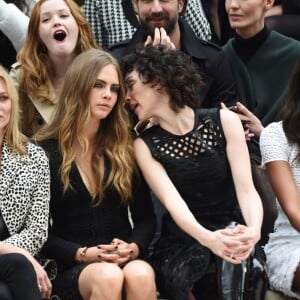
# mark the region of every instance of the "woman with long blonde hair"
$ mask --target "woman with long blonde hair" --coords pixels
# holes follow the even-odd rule
[[[98,47],[93,39],[92,32],[88,23],[77,4],[71,0],[40,0],[35,6],[32,12],[29,23],[27,38],[17,57],[18,62],[12,66],[11,75],[14,78],[20,94],[20,102],[22,111],[21,118],[22,131],[29,136],[35,133],[44,124],[50,122],[51,117],[60,95],[65,74],[67,69],[77,55],[86,50]]]
[[[53,283],[54,293],[64,299],[121,299],[123,292],[128,299],[155,299],[155,287],[153,270],[145,261],[138,259],[146,256],[148,246],[153,236],[155,220],[150,195],[142,177],[138,176],[134,159],[132,141],[130,134],[128,117],[124,107],[124,85],[117,61],[109,54],[101,50],[91,49],[79,55],[67,71],[61,96],[52,123],[42,129],[35,138],[49,155],[51,174],[51,193],[50,210],[53,224],[43,252],[47,257],[55,259],[58,265],[58,275]],[[128,214],[128,208],[130,210],[134,227],[132,228]]]
[[[34,257],[41,249],[47,237],[50,190],[50,180],[48,159],[41,148],[29,142],[27,138],[19,132],[18,125],[19,111],[17,90],[13,87],[13,82],[4,68],[0,65],[0,225],[0,299],[9,299],[16,300],[27,299],[38,300],[42,298],[49,298],[51,294],[51,283],[45,271]]]

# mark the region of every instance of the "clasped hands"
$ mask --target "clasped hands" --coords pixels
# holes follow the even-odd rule
[[[244,260],[248,258],[258,240],[259,240],[260,236],[253,228],[242,225],[238,225],[234,228],[227,228],[214,231],[210,236],[206,245],[214,254],[231,263],[236,264],[240,264]]]
[[[139,254],[139,249],[136,243],[128,243],[120,239],[114,238],[110,244],[103,244],[87,248],[85,255],[80,257],[80,247],[76,254],[77,260],[83,262],[107,262],[114,263],[120,266],[124,265],[126,263],[131,260],[136,258]]]

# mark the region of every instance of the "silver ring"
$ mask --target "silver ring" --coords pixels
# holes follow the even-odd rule
[[[230,259],[234,259],[234,253],[231,253],[229,257]]]
[[[38,281],[38,287],[41,292],[42,288],[42,287],[40,283]]]

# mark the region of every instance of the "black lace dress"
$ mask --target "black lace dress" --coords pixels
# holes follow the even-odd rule
[[[211,230],[223,228],[232,221],[243,222],[238,204],[230,168],[226,153],[226,142],[220,120],[219,109],[197,109],[195,113],[195,124],[193,130],[184,135],[174,135],[158,126],[153,127],[145,131],[141,136],[150,149],[153,157],[163,165],[175,186],[200,224]],[[211,255],[210,251],[185,233],[176,225],[169,214],[164,214],[162,222],[161,236],[154,248],[152,261],[156,274],[159,291],[170,299],[186,299],[188,292],[192,290],[194,283],[201,279],[207,271]]]

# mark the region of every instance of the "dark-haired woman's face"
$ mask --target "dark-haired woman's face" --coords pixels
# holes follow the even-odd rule
[[[264,25],[264,19],[267,9],[271,7],[273,3],[273,0],[226,0],[225,5],[231,27],[236,30],[239,35],[245,38],[252,37],[262,29]]]
[[[0,79],[0,135],[3,137],[4,130],[9,122],[10,118],[12,105],[11,100],[7,91],[7,89],[4,81],[1,77]]]
[[[159,108],[160,107],[159,102],[163,94],[157,90],[157,87],[153,87],[150,82],[146,84],[142,82],[138,73],[135,69],[134,71],[126,75],[125,81],[127,92],[126,97],[130,107],[141,121],[147,120],[152,117]]]

